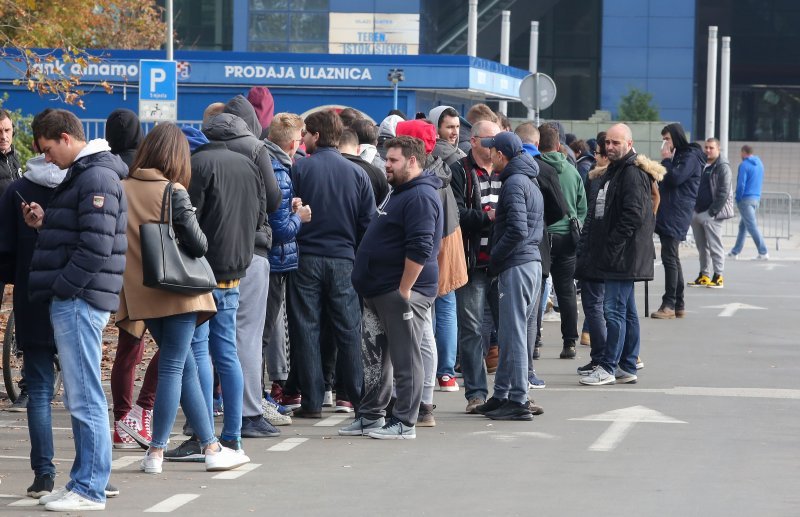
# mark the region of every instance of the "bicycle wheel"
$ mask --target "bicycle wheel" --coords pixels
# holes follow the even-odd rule
[[[15,323],[14,313],[12,311],[7,322],[5,334],[3,340],[3,378],[7,394],[12,402],[16,401],[19,394],[19,388],[18,383],[21,379],[22,367],[22,360],[21,353],[17,348],[14,329]]]

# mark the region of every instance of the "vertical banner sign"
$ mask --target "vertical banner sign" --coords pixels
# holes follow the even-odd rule
[[[140,60],[139,77],[139,117],[142,122],[177,121],[177,65],[176,61],[156,60]]]

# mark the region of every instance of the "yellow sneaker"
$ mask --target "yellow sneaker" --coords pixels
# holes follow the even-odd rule
[[[719,274],[715,274],[711,280],[707,285],[707,287],[711,288],[715,288],[719,289],[724,287],[724,281],[723,276]]]
[[[689,287],[704,287],[708,286],[711,282],[711,278],[707,277],[709,276],[701,273],[694,281],[686,283]]]

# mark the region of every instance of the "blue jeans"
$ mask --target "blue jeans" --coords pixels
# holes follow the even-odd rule
[[[607,280],[605,283],[604,310],[607,332],[606,349],[599,364],[609,373],[613,375],[618,367],[628,373],[636,374],[636,360],[639,354],[640,342],[640,330],[634,294],[634,281],[615,281]]]
[[[206,418],[209,422],[212,429],[214,429],[213,404],[214,377],[211,359],[209,353],[209,320],[200,325],[195,328],[192,340],[191,349],[198,372],[200,387],[203,397],[205,406]],[[186,416],[193,429],[194,427],[193,422]]]
[[[54,373],[54,361],[55,349],[49,347],[33,345],[24,345],[23,350],[24,371],[26,382],[26,387],[29,398],[27,406],[28,430],[31,443],[30,463],[35,476],[48,476],[54,479],[56,472],[53,462],[54,449],[51,419],[51,402],[53,395]]]
[[[111,441],[107,401],[101,380],[102,333],[111,313],[94,308],[81,298],[67,299],[52,298],[50,309],[50,316],[62,371],[65,407],[70,413],[76,454],[70,474],[70,480],[66,485],[67,489],[95,502],[105,502],[105,489],[111,472]]]
[[[450,292],[435,299],[435,309],[433,315],[438,360],[437,377],[447,375],[454,377],[455,373],[454,369],[456,360],[458,341],[457,308],[455,291]]]
[[[323,311],[328,334],[337,350],[337,385],[341,386],[351,403],[355,404],[362,399],[363,369],[361,353],[361,305],[351,282],[352,260],[301,254],[298,268],[287,282],[286,304],[292,353],[292,370],[296,370],[302,396],[302,408],[308,411],[316,412],[321,410],[325,388],[320,341],[320,335],[323,324]]]
[[[237,351],[236,322],[239,303],[239,286],[233,288],[221,289],[215,289],[212,294],[217,308],[217,313],[209,322],[209,353],[220,380],[224,407],[221,439],[228,441],[239,440],[241,435],[243,392],[243,374]]]
[[[198,427],[192,427],[204,446],[216,441],[213,428],[206,418],[207,410],[199,379],[198,370],[194,355],[191,351],[197,319],[196,313],[184,313],[162,318],[146,320],[146,324],[160,351],[158,370],[158,381],[153,412],[153,431],[151,446],[155,448],[166,448],[177,413],[179,402],[192,425]]]
[[[489,300],[490,280],[485,270],[474,269],[469,272],[469,280],[467,284],[456,290],[458,335],[458,344],[460,352],[460,361],[465,391],[465,398],[469,400],[475,398],[486,399],[488,394],[487,379],[482,340],[485,303]]]
[[[528,400],[528,325],[536,305],[536,301],[541,281],[541,262],[535,261],[512,267],[500,273],[498,277],[498,330],[499,360],[495,378],[493,397],[500,399],[507,399],[523,404]]]
[[[589,334],[591,348],[590,355],[592,364],[599,364],[605,350],[607,330],[604,314],[604,302],[605,286],[603,282],[583,280],[581,283],[582,288],[581,301],[585,317],[584,326]]]
[[[757,224],[757,212],[759,205],[759,199],[743,199],[737,203],[740,215],[740,219],[737,237],[736,241],[731,253],[737,255],[742,251],[745,241],[747,232],[751,235],[760,255],[768,254],[768,251]]]

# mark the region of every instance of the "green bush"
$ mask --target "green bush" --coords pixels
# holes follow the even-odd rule
[[[9,113],[15,128],[14,132],[13,145],[19,156],[22,165],[24,169],[28,159],[35,155],[32,148],[33,138],[31,129],[32,115],[23,115],[21,109],[12,110],[5,108]],[[8,102],[8,94],[6,91],[0,99],[0,109]]]
[[[631,87],[625,95],[621,99],[618,112],[618,119],[624,121],[656,121],[660,120],[658,107],[653,102],[653,97],[650,93]]]

